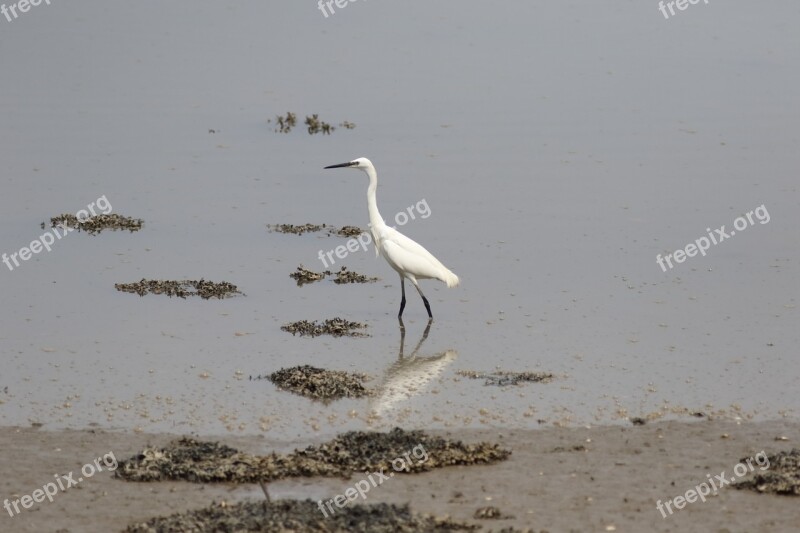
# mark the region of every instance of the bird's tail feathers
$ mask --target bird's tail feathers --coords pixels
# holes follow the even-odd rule
[[[455,287],[459,285],[460,281],[457,275],[450,271],[446,269],[442,280],[446,285],[449,288]]]

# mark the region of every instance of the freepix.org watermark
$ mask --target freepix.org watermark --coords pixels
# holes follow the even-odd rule
[[[330,14],[335,14],[335,10],[333,8],[334,4],[338,9],[344,9],[348,4],[356,2],[358,0],[318,0],[318,9],[321,11],[325,18],[329,17],[328,11],[330,11]]]
[[[33,254],[38,254],[44,249],[51,252],[51,247],[54,243],[72,232],[75,228],[63,223],[54,227],[43,234],[37,239],[31,242],[29,246],[21,248],[19,251],[10,254],[2,253],[2,262],[8,267],[9,271],[13,271],[15,267],[21,266],[19,260],[26,261],[30,259]],[[99,198],[87,206],[87,209],[81,209],[75,215],[79,222],[85,222],[90,218],[99,215],[95,211],[95,207],[100,210],[100,214],[108,214],[112,211],[112,207],[105,195]]]
[[[51,0],[20,0],[16,3],[7,5],[3,3],[0,7],[0,11],[6,18],[9,23],[21,16],[17,12],[18,10],[20,14],[26,13],[33,7],[39,6],[43,2],[47,5],[51,5]]]
[[[686,10],[690,4],[693,5],[698,4],[701,0],[674,0],[668,1],[660,0],[658,6],[659,11],[664,15],[665,19],[669,19],[671,17],[667,13],[667,8],[673,17],[676,13],[674,7],[681,11]],[[702,0],[705,4],[709,4],[709,0]]]
[[[724,225],[712,232],[710,228],[705,228],[708,233],[708,237],[703,236],[697,239],[692,243],[687,244],[684,249],[679,249],[674,252],[663,257],[658,253],[656,259],[657,264],[661,267],[663,272],[667,271],[667,265],[673,269],[672,258],[676,264],[684,262],[687,257],[692,257],[696,256],[698,252],[704,257],[712,244],[716,245],[729,238],[735,235],[737,231],[741,232],[750,226],[756,225],[753,216],[763,225],[770,221],[770,216],[764,204],[735,219],[733,226],[736,229],[726,232],[726,226]]]
[[[365,501],[366,495],[371,489],[380,485],[395,476],[394,472],[385,473],[383,468],[378,472],[368,473],[366,478],[360,480],[351,487],[347,488],[344,492],[325,502],[318,500],[318,506],[324,517],[328,517],[327,509],[331,515],[336,514],[333,505],[339,508],[343,507],[348,503],[360,496]],[[409,470],[409,465],[414,464],[411,458],[411,454],[417,460],[416,464],[421,464],[427,461],[429,457],[427,452],[422,444],[419,444],[410,451],[406,451],[404,455],[391,461],[392,469],[398,472]]]
[[[326,252],[319,250],[318,257],[323,264],[325,268],[329,267],[326,256],[331,265],[336,262],[333,258],[334,253],[339,259],[344,259],[349,253],[358,251],[359,247],[365,252],[368,246],[372,241],[372,237],[369,231],[367,231],[354,238],[349,239],[346,245],[340,245],[333,249]],[[402,226],[406,224],[410,220],[416,220],[415,210],[420,216],[420,218],[425,219],[431,215],[431,211],[426,200],[424,198],[414,205],[410,206],[403,211],[398,212],[393,219],[397,225]]]
[[[74,480],[75,472],[70,472],[63,475],[57,474],[53,475],[56,481],[47,483],[32,492],[15,499],[4,499],[3,506],[12,518],[21,513],[20,506],[24,509],[31,509],[35,503],[41,503],[46,499],[52,502],[55,495],[60,491],[65,491],[98,473],[104,471],[103,465],[109,472],[117,469],[118,463],[113,452],[111,451],[100,457],[96,458],[92,463],[85,464],[79,472],[83,475]]]
[[[721,474],[717,475],[712,478],[711,474],[707,474],[708,481],[700,484],[691,489],[687,490],[682,496],[678,496],[663,503],[660,499],[656,503],[656,508],[661,514],[664,519],[668,516],[663,508],[666,508],[670,515],[673,515],[672,504],[678,510],[683,509],[687,503],[695,503],[699,498],[702,502],[706,502],[706,496],[711,494],[716,495],[719,489],[735,481],[734,477],[726,478],[724,470]],[[741,478],[749,472],[754,472],[753,460],[763,471],[770,467],[769,459],[766,453],[762,450],[753,457],[745,460],[745,463],[739,463],[734,467],[733,471],[736,477]]]

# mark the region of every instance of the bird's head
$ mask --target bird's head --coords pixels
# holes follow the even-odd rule
[[[346,168],[344,167],[363,169],[374,168],[374,167],[370,160],[366,158],[362,157],[351,161],[344,163],[332,165],[324,167],[324,169],[341,168]]]

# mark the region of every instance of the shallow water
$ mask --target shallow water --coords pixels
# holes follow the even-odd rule
[[[3,304],[0,308],[0,426],[42,422],[46,428],[100,426],[127,430],[263,433],[285,438],[369,426],[497,427],[600,423],[682,409],[758,418],[798,417],[797,311],[800,250],[797,184],[800,38],[794,26],[800,7],[787,0],[762,5],[741,0],[694,6],[666,21],[653,3],[557,2],[503,7],[471,1],[415,7],[391,2],[353,3],[325,19],[312,2],[228,4],[201,2],[42,4],[9,23],[0,17],[1,252],[12,254],[42,234],[39,223],[106,196],[116,213],[146,220],[140,233],[71,234],[12,271],[0,264]],[[372,158],[380,178],[378,201],[385,219],[425,199],[431,214],[402,226],[462,278],[459,288],[423,282],[436,318],[415,362],[399,365],[398,278],[372,251],[354,253],[333,265],[382,278],[375,284],[338,286],[328,280],[298,288],[289,276],[299,264],[323,271],[317,255],[347,241],[333,237],[268,233],[267,223],[323,223],[366,227],[366,177],[357,171],[321,169],[359,156]],[[383,407],[371,399],[315,404],[247,377],[301,364],[369,373],[375,386],[406,378],[412,389],[405,399],[387,390]],[[200,277],[234,283],[247,295],[217,302],[116,293],[114,283]],[[771,217],[663,273],[654,257],[676,250],[763,204]],[[279,330],[283,323],[336,317],[368,323],[370,338],[299,338]],[[456,370],[495,370],[553,372],[556,381],[501,389],[456,376]],[[269,119],[289,111],[358,127],[309,137],[302,125],[289,134],[275,133]],[[427,315],[413,290],[406,309],[406,360],[423,333]]]

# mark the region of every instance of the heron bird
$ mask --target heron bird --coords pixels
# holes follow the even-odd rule
[[[436,279],[442,281],[450,288],[459,285],[459,278],[422,246],[386,224],[379,212],[376,199],[377,175],[375,168],[369,159],[362,157],[348,162],[324,167],[325,169],[340,168],[355,168],[363,170],[369,178],[369,184],[367,192],[370,231],[376,247],[376,257],[379,253],[400,276],[402,296],[398,318],[402,317],[406,302],[405,293],[405,280],[408,279],[416,288],[424,303],[429,319],[433,318],[429,302],[421,290],[417,280],[424,279]]]

